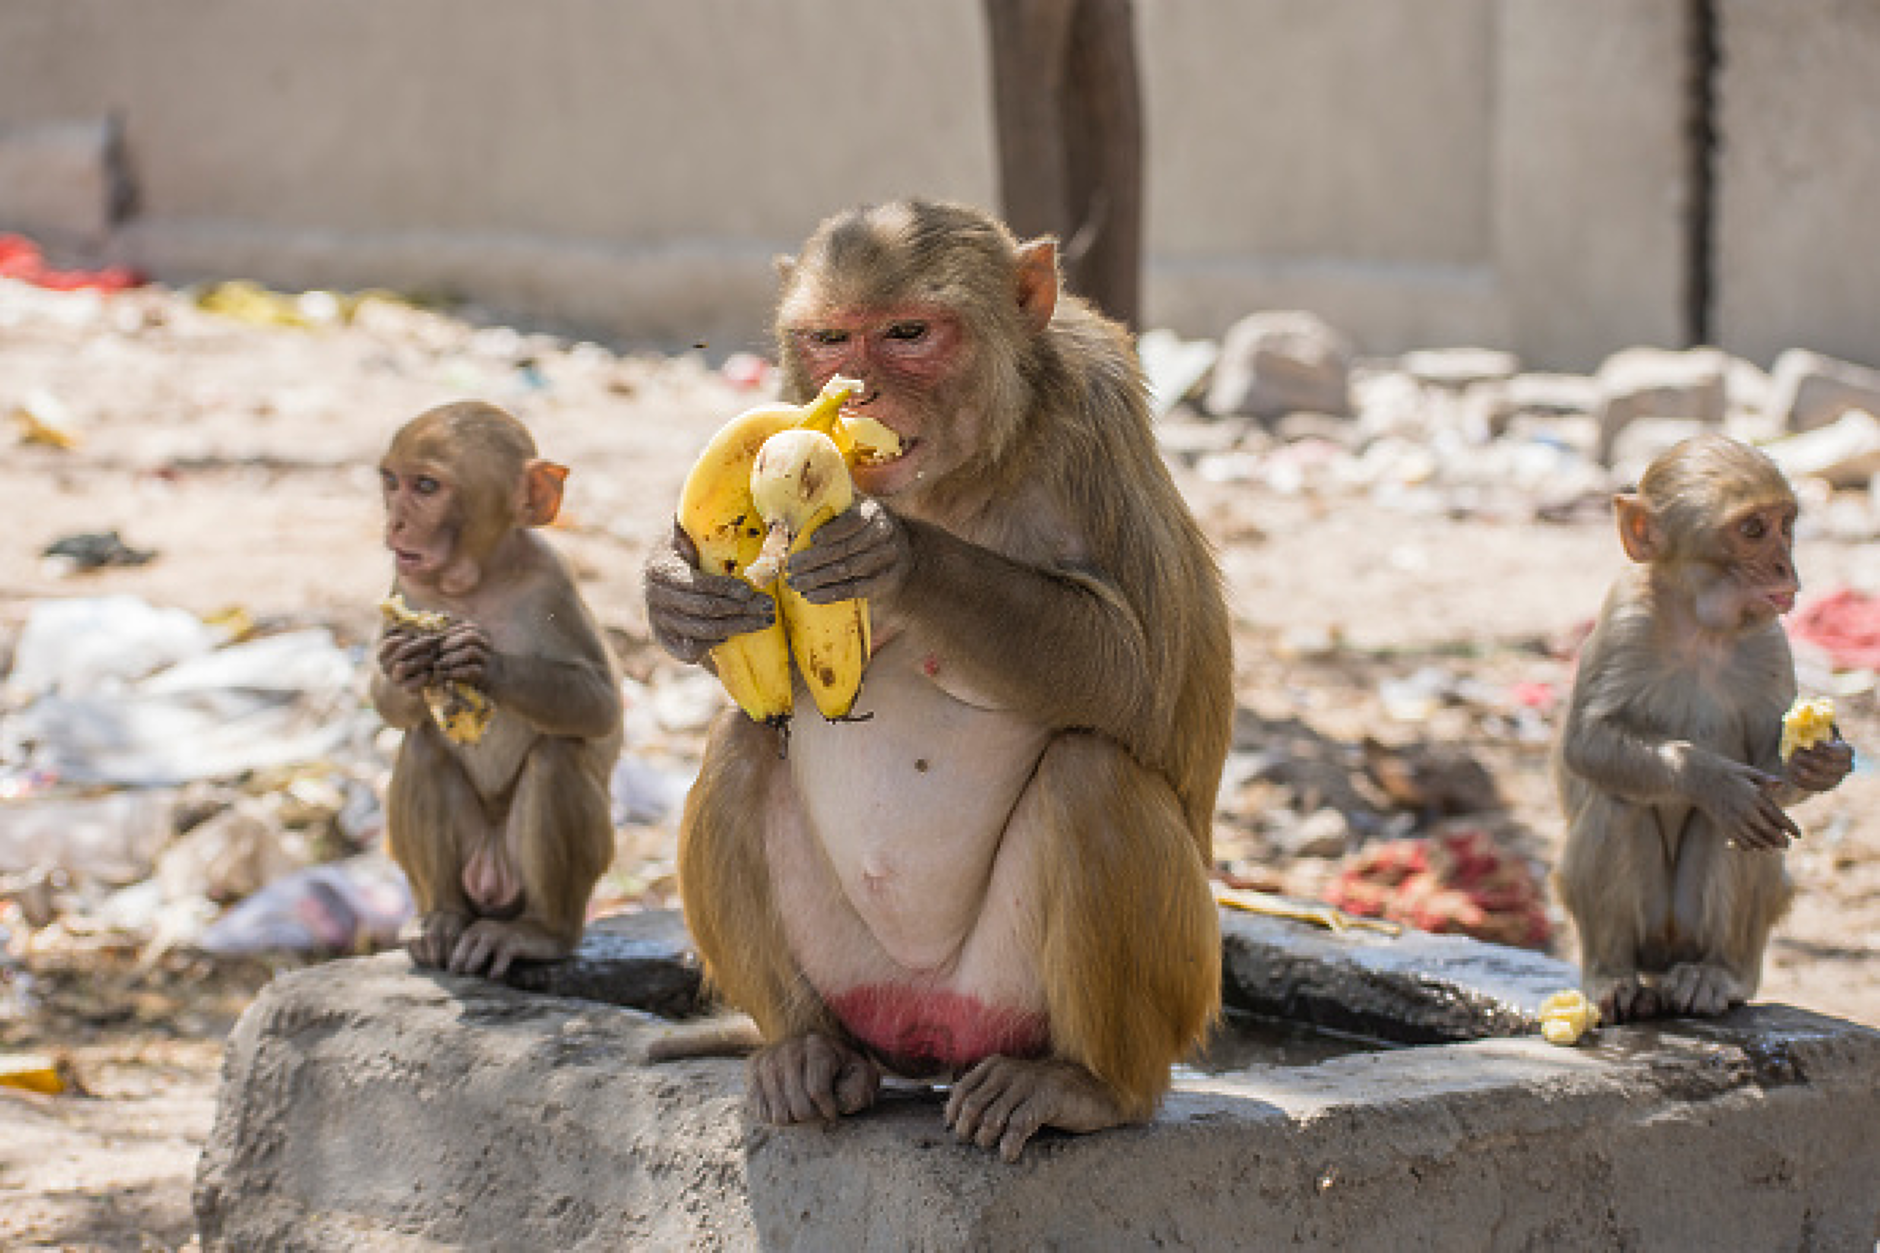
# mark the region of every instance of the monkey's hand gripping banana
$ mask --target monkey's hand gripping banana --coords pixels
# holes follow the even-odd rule
[[[701,570],[738,576],[766,590],[776,581],[776,570],[759,567],[764,579],[751,578],[750,566],[759,559],[772,528],[753,498],[753,478],[762,448],[777,433],[802,431],[818,435],[836,449],[838,474],[826,474],[819,490],[845,493],[843,504],[797,534],[803,544],[823,521],[847,508],[853,496],[847,466],[899,455],[901,443],[895,433],[874,420],[840,413],[841,404],[862,389],[857,381],[837,376],[807,406],[767,405],[747,411],[725,425],[710,440],[687,477],[681,492],[678,522],[697,549]],[[786,582],[778,584],[776,620],[769,628],[732,637],[712,650],[712,660],[723,685],[750,718],[772,725],[783,725],[793,713],[791,662],[792,650],[821,711],[828,717],[845,716],[854,701],[868,653],[866,605],[860,601],[816,607],[789,590]],[[838,644],[838,622],[861,622],[860,648]]]
[[[447,738],[457,743],[474,744],[480,741],[495,712],[495,707],[486,694],[464,682],[452,682],[427,686],[422,693],[434,721]],[[432,611],[414,611],[407,606],[401,596],[395,594],[382,600],[379,606],[386,627],[409,630],[418,634],[441,634],[449,627],[451,620],[448,614]]]

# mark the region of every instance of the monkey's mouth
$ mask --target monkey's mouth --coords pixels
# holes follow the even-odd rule
[[[398,549],[392,549],[395,567],[402,572],[409,572],[421,570],[425,567],[427,563],[425,554],[408,550]]]

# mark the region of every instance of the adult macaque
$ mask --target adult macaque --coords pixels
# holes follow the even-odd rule
[[[953,1083],[944,1117],[956,1134],[1014,1159],[1040,1127],[1085,1132],[1147,1117],[1218,1008],[1219,922],[1207,882],[1214,803],[1232,717],[1230,641],[1216,561],[1158,457],[1133,348],[1120,328],[1060,291],[1054,241],[1021,243],[977,210],[918,201],[866,208],[825,221],[797,259],[784,261],[776,332],[788,395],[805,400],[836,372],[863,380],[859,409],[901,435],[900,458],[854,471],[860,503],[822,528],[788,573],[811,601],[869,598],[876,644],[853,722],[798,716],[783,755],[775,732],[730,709],[716,723],[682,822],[679,873],[685,913],[716,988],[755,1019],[767,1042],[749,1065],[753,1111],[775,1124],[831,1119],[869,1106],[884,1072]],[[684,660],[769,617],[769,602],[738,579],[698,572],[679,544],[647,566],[648,612],[659,641]]]
[[[1793,894],[1780,853],[1799,832],[1783,806],[1836,786],[1852,768],[1853,750],[1839,738],[1780,759],[1781,720],[1797,693],[1791,655],[1778,617],[1792,608],[1799,586],[1791,554],[1797,503],[1781,472],[1764,454],[1715,434],[1682,442],[1649,466],[1636,492],[1615,498],[1620,539],[1634,565],[1617,581],[1580,656],[1577,678],[1554,764],[1569,826],[1556,880],[1578,929],[1584,985],[1606,1021],[1720,1013],[1754,995],[1768,935]]]
[[[608,778],[621,746],[621,703],[614,661],[563,560],[531,528],[548,524],[559,510],[566,468],[541,459],[529,432],[512,415],[487,404],[466,401],[430,409],[399,430],[380,466],[386,517],[385,543],[396,561],[393,591],[413,612],[447,615],[433,630],[393,622],[381,636],[370,694],[385,721],[405,731],[386,800],[390,848],[410,880],[421,919],[408,951],[418,965],[500,978],[515,960],[563,957],[578,942],[592,888],[614,855]],[[426,703],[461,683],[495,707],[481,734],[446,735]]]

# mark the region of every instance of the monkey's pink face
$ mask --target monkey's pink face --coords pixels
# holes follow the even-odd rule
[[[407,461],[388,457],[380,467],[382,494],[386,515],[384,542],[393,555],[400,581],[430,585],[442,575],[456,550],[459,527],[454,486],[440,468],[422,460]]]
[[[965,336],[958,316],[941,305],[912,303],[884,308],[848,308],[820,311],[811,324],[792,327],[789,333],[809,381],[818,388],[836,373],[861,380],[864,391],[844,408],[879,420],[902,438],[902,454],[890,461],[854,467],[856,488],[870,495],[889,497],[938,481],[960,465],[971,451],[973,434],[967,414],[953,412],[965,358]]]
[[[1732,515],[1721,529],[1719,539],[1734,590],[1741,624],[1745,629],[1763,625],[1793,609],[1800,586],[1791,553],[1797,508],[1793,501],[1780,500],[1750,506]]]

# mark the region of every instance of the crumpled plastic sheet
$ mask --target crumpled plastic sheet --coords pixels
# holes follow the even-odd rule
[[[360,734],[370,736],[372,722],[353,687],[354,664],[324,628],[265,637],[189,658],[114,693],[43,696],[9,718],[0,732],[0,758],[51,772],[64,783],[169,787],[195,781],[234,778],[251,771],[287,766],[328,756]]]

